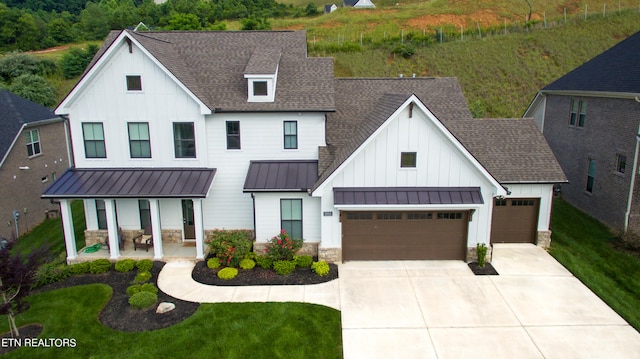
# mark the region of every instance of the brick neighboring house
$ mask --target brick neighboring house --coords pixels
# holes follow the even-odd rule
[[[0,90],[0,231],[0,237],[11,238],[18,227],[18,235],[22,235],[45,219],[48,211],[57,210],[59,206],[48,199],[41,199],[41,192],[69,167],[71,157],[67,150],[64,120],[53,113],[50,109],[25,99],[5,90]],[[16,223],[14,213],[18,214]]]
[[[523,117],[534,117],[570,182],[561,186],[562,197],[604,223],[617,230],[630,230],[640,233],[640,187],[638,183],[638,153],[640,137],[640,64],[638,60],[640,44],[640,31],[580,66],[539,91]]]

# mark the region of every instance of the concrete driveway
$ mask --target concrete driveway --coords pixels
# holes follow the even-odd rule
[[[462,261],[428,261],[348,262],[340,265],[340,304],[342,315],[344,358],[482,358],[640,358],[640,334],[636,331],[545,251],[533,245],[523,244],[494,246],[493,264],[500,276],[475,276]]]

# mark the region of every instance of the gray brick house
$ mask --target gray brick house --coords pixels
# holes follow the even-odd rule
[[[616,230],[630,230],[640,233],[640,189],[638,185],[638,151],[640,143],[640,65],[638,58],[640,52],[640,31],[540,90],[524,115],[535,119],[570,182],[561,186],[561,195],[568,201]]]
[[[23,234],[41,222],[47,214],[54,215],[59,206],[48,199],[40,199],[41,192],[69,167],[71,157],[67,149],[64,120],[56,115],[48,108],[20,97],[6,90],[0,90],[0,237],[11,238],[18,230],[18,236]]]

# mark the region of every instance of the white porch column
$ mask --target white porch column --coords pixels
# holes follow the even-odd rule
[[[159,200],[155,199],[149,199],[150,208],[151,222],[153,239],[154,257],[155,260],[161,260],[163,257],[163,250],[161,229],[160,218],[159,204]]]
[[[104,199],[107,224],[109,245],[110,251],[110,259],[117,260],[120,255],[119,247],[118,232],[116,216],[116,210],[115,201],[112,199]]]
[[[193,199],[193,209],[195,229],[196,245],[196,259],[200,260],[204,258],[204,231],[203,224],[202,203],[202,199]]]
[[[73,217],[71,209],[71,204],[69,200],[65,199],[61,199],[60,202],[63,229],[67,254],[67,262],[74,261],[77,256],[77,250],[75,240],[74,228],[73,223]]]

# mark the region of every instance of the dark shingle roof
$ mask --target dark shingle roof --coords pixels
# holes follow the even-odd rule
[[[576,91],[630,93],[640,93],[640,31],[570,72],[544,88],[543,91]]]
[[[392,188],[386,187],[374,187],[350,188],[334,188],[334,204],[339,205],[414,205],[437,204],[484,204],[483,199],[479,187],[396,187]]]
[[[57,116],[49,109],[39,104],[29,101],[6,90],[0,89],[0,161],[4,158],[12,143],[24,124],[57,118]]]
[[[173,31],[171,32],[127,32],[139,42],[210,109],[219,111],[334,111],[333,58],[308,58],[306,51],[306,31],[209,31],[191,32]],[[265,102],[253,103],[247,102],[247,80],[243,77],[246,70],[263,70],[265,66],[271,68],[278,63],[278,77],[274,103]],[[96,54],[96,60],[116,38],[112,32],[103,44],[103,48]],[[253,53],[258,49],[268,49],[266,54]],[[277,51],[280,51],[279,62],[274,61]],[[268,61],[259,63],[266,56]]]
[[[216,173],[216,169],[206,168],[142,168],[126,169],[122,168],[84,169],[71,168],[64,173],[43,193],[42,198],[154,198],[205,198]]]
[[[318,168],[318,162],[314,160],[291,160],[287,161],[251,161],[244,186],[244,191],[248,192],[261,191],[305,191],[313,186],[317,178]]]
[[[275,74],[278,66],[282,51],[278,48],[256,47],[253,52],[249,61],[244,71],[244,74]]]

